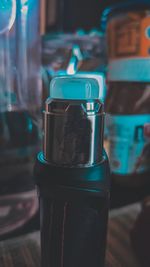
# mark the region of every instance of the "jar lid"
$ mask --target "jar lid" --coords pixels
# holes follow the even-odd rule
[[[130,0],[117,4],[116,4],[112,6],[108,7],[105,9],[104,10],[101,17],[101,29],[104,30],[105,30],[107,22],[108,19],[114,15],[119,13],[123,13],[127,11],[134,11],[143,9],[150,8],[150,0]]]
[[[109,81],[119,81],[142,82],[150,82],[150,59],[146,58],[139,58],[131,59],[127,58],[129,59],[119,59],[110,61],[110,62],[108,65],[108,75],[107,77]]]

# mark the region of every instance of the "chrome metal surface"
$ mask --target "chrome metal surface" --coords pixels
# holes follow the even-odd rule
[[[97,164],[101,161],[102,154],[103,140],[103,131],[104,119],[103,104],[98,100],[89,101],[71,100],[57,100],[47,99],[44,115],[44,156],[46,160],[52,164],[63,166],[67,166],[71,167],[78,166],[91,166]]]

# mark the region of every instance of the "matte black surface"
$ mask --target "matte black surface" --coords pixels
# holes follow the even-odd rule
[[[103,159],[99,165],[87,168],[67,168],[50,165],[43,158],[43,154],[40,153],[36,162],[35,169],[35,177],[38,188],[40,202],[41,226],[41,239],[42,261],[42,267],[58,267],[62,266],[67,267],[79,267],[83,266],[90,267],[104,267],[105,254],[106,238],[107,222],[109,203],[109,165],[106,155],[104,154]]]
[[[38,154],[37,160],[35,165],[34,174],[36,183],[40,188],[42,196],[49,196],[50,192],[54,194],[59,193],[65,194],[67,187],[71,193],[71,194],[76,193],[80,195],[84,193],[92,194],[103,195],[107,197],[109,195],[110,185],[110,179],[109,181],[110,172],[108,160],[106,154],[104,153],[102,161],[97,165],[91,167],[83,168],[85,167],[79,168],[72,168],[60,167],[52,165],[45,161],[43,157],[43,153],[42,152]]]
[[[50,198],[46,199],[40,198],[40,207],[42,216],[41,219],[41,235],[42,257],[42,267],[58,267],[62,266],[67,267],[84,267],[82,266],[91,267],[104,267],[105,250],[106,242],[107,217],[108,211],[108,199],[102,198],[87,197],[82,200],[74,200],[55,198],[55,200]]]

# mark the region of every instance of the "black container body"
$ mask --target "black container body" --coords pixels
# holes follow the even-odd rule
[[[84,267],[82,266],[91,267],[104,267],[106,240],[107,219],[108,207],[108,199],[101,197],[88,197],[88,196],[81,199],[70,199],[50,198],[40,198],[41,220],[41,231],[42,261],[42,267]]]
[[[38,157],[35,167],[35,175],[38,188],[40,203],[41,225],[41,237],[42,267],[79,267],[83,266],[90,267],[104,267],[105,257],[106,241],[109,195],[109,167],[106,155],[103,156],[103,160],[99,165],[87,168],[63,168],[51,165],[44,160],[41,153]]]

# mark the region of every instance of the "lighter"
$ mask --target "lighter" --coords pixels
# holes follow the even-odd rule
[[[74,76],[63,76],[54,78],[51,82],[50,89],[50,97],[46,102],[46,107],[44,113],[44,145],[43,152],[39,153],[37,159],[34,172],[39,195],[40,205],[41,229],[41,255],[42,267],[104,267],[106,243],[107,223],[108,213],[110,184],[109,177],[109,165],[107,157],[103,147],[103,140],[104,118],[103,103],[99,98],[103,89],[103,76],[98,76],[76,75]]]

